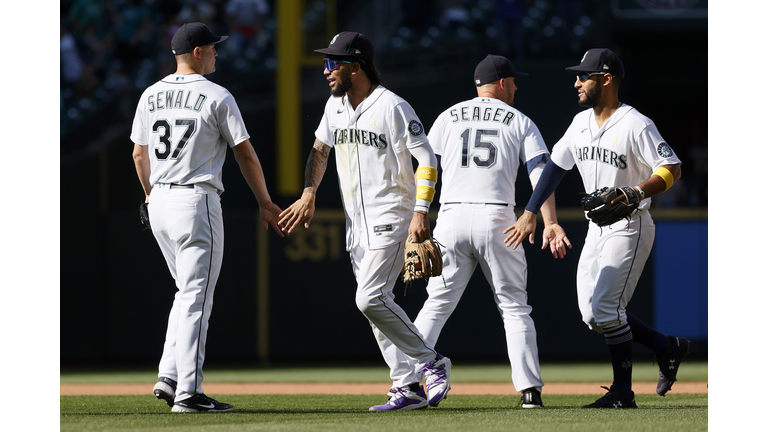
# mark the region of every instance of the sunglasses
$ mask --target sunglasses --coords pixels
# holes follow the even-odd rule
[[[325,69],[329,71],[333,71],[338,69],[339,67],[339,63],[345,63],[350,64],[353,62],[348,61],[329,59],[331,58],[324,58],[323,60]]]
[[[583,73],[579,73],[577,74],[577,78],[580,82],[584,82],[588,80],[591,76],[596,75],[604,75],[608,72],[603,72],[589,73],[585,72]]]

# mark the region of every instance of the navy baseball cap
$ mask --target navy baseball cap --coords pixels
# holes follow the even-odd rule
[[[595,48],[587,51],[583,57],[579,65],[566,68],[567,71],[586,72],[605,72],[622,79],[624,78],[624,66],[618,56],[609,49],[603,48]]]
[[[196,47],[219,43],[226,40],[229,36],[214,36],[209,28],[204,24],[197,21],[192,23],[184,23],[174,34],[171,43],[171,48],[174,55],[180,55],[193,51]]]
[[[529,73],[520,72],[516,72],[510,60],[503,56],[493,55],[490,54],[477,65],[474,74],[475,85],[478,87],[504,78],[513,77],[518,77],[527,76]]]
[[[373,45],[365,35],[355,32],[342,32],[333,37],[328,48],[313,50],[316,52],[337,56],[351,56],[366,60],[373,61],[375,52]]]

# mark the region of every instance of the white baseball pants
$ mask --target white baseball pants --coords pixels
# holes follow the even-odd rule
[[[433,237],[442,245],[444,267],[442,276],[431,278],[427,287],[428,297],[414,323],[431,347],[435,345],[446,322],[455,309],[478,264],[490,285],[504,324],[508,354],[512,370],[511,377],[516,390],[521,391],[533,387],[540,389],[544,385],[541,376],[535,326],[530,314],[532,309],[527,303],[527,264],[523,248],[515,250],[505,247],[503,231],[515,222],[516,218],[513,207],[488,204],[442,204]],[[411,376],[396,375],[393,380],[405,381],[412,380]],[[400,361],[406,361],[406,357],[400,356]]]
[[[579,261],[577,273],[577,283],[578,301],[583,320],[592,330],[603,334],[603,328],[610,328],[627,322],[626,307],[632,297],[649,255],[655,238],[655,225],[648,211],[644,210],[632,215],[629,224],[625,219],[601,228],[590,221],[584,246]]]
[[[199,185],[189,189],[160,184],[154,186],[150,195],[149,208],[152,231],[164,256],[177,288],[169,317],[165,343],[159,367],[159,375],[177,380],[176,400],[183,400],[197,393],[202,393],[203,367],[209,318],[212,310],[215,287],[221,268],[223,253],[224,231],[220,198],[214,189],[209,190]]]
[[[393,382],[395,375],[417,376],[415,369],[437,358],[432,345],[426,342],[404,310],[394,300],[393,289],[404,263],[404,240],[398,244],[381,249],[371,250],[357,244],[350,249],[350,256],[357,283],[356,302],[358,309],[368,318],[374,335],[385,361],[392,371]],[[419,382],[418,378],[409,382]],[[406,357],[405,361],[399,360]]]

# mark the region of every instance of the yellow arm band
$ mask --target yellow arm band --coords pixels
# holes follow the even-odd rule
[[[417,187],[417,194],[416,198],[425,200],[432,203],[435,194],[435,190],[433,187],[421,185]]]
[[[653,173],[653,174],[662,178],[666,182],[666,187],[665,191],[669,189],[675,181],[672,173],[667,169],[663,167],[657,167]]]
[[[436,183],[438,177],[438,173],[436,168],[426,166],[422,167],[419,167],[417,171],[417,179],[422,179],[429,180]]]

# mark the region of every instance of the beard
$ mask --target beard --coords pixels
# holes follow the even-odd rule
[[[579,105],[583,107],[594,108],[599,102],[601,98],[602,92],[602,87],[598,85],[592,88],[591,90],[585,91],[583,99],[579,98]]]
[[[342,97],[351,89],[352,85],[351,77],[351,73],[346,67],[340,74],[335,86],[331,90],[331,95],[335,97]]]

